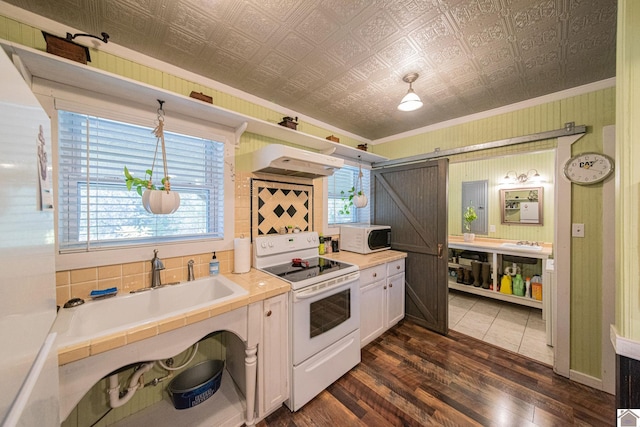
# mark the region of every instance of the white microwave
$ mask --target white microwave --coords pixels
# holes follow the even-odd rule
[[[391,237],[390,238],[391,227],[384,225],[355,224],[353,225],[344,225],[340,227],[340,250],[344,250],[361,254],[367,254],[384,250],[390,249]]]

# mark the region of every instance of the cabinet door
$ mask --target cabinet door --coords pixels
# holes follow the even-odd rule
[[[404,281],[405,277],[404,272],[390,277],[387,280],[387,291],[386,306],[387,322],[386,327],[388,328],[394,325],[404,317],[405,311],[405,296]]]
[[[360,325],[361,347],[363,347],[384,332],[385,328],[385,301],[386,283],[384,279],[361,288],[360,299],[361,306],[360,311],[361,322]]]
[[[261,345],[263,361],[262,380],[262,390],[258,390],[262,396],[260,416],[264,416],[281,406],[289,396],[289,349],[288,318],[288,293],[264,300],[263,311],[263,337]]]

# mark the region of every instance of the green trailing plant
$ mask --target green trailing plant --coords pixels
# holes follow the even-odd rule
[[[137,178],[132,175],[129,171],[125,165],[124,172],[126,185],[128,190],[131,190],[134,186],[141,197],[145,189],[149,189],[154,190],[158,189],[160,190],[164,190],[165,178],[162,179],[162,186],[157,188],[156,186],[152,184],[151,180],[153,172],[150,168],[145,171],[145,179]]]
[[[471,230],[471,223],[477,219],[477,215],[475,209],[471,205],[466,208],[466,209],[463,215],[465,225],[464,229],[465,227],[466,232],[470,232]]]
[[[346,193],[343,189],[340,193],[342,197],[343,206],[341,210],[340,208],[339,214],[344,215],[350,215],[350,210],[353,205],[353,200],[356,195],[360,196],[364,195],[363,191],[361,190],[356,191],[355,187],[351,187]]]

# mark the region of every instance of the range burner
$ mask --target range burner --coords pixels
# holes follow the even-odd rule
[[[321,282],[329,280],[358,271],[358,266],[318,256],[318,247],[319,241],[318,234],[314,232],[302,232],[293,234],[277,235],[270,235],[257,237],[254,242],[254,267],[267,273],[285,280],[290,283],[293,290],[297,290]]]
[[[322,278],[321,276],[341,270],[348,269],[353,272],[352,265],[329,259],[322,257],[315,257],[303,260],[295,259],[290,263],[277,265],[263,268],[262,270],[271,274],[279,277],[290,282],[298,282],[316,277]]]

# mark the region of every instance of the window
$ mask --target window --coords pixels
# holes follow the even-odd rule
[[[344,166],[328,178],[328,224],[335,225],[348,223],[369,222],[370,218],[369,204],[363,208],[355,208],[355,206],[349,204],[349,198],[350,192],[356,185],[358,178],[359,168],[354,166]],[[370,191],[370,170],[362,168],[363,178],[362,180],[364,193],[369,197]]]
[[[59,248],[61,252],[130,246],[143,244],[201,239],[223,239],[224,232],[224,143],[165,131],[165,140],[172,190],[179,191],[181,202],[179,210],[172,215],[152,215],[142,207],[140,195],[134,190],[127,191],[123,171],[125,165],[133,176],[143,178],[146,170],[151,168],[156,147],[156,138],[150,128],[68,111],[58,111],[58,166],[59,170],[58,191],[59,216],[58,223]],[[163,173],[161,152],[155,161],[153,183],[159,186]]]

